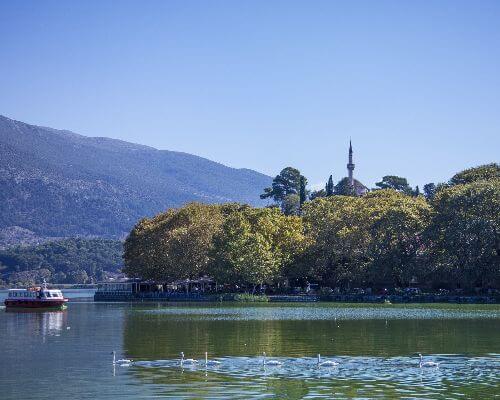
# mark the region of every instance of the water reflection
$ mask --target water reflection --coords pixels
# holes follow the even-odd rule
[[[7,308],[4,312],[16,314],[19,314],[16,325],[8,325],[9,329],[16,330],[20,324],[23,326],[23,334],[32,334],[44,336],[53,335],[57,336],[67,324],[67,310],[53,310],[49,311],[43,310],[17,309]]]
[[[116,372],[129,374],[159,390],[162,396],[176,398],[196,398],[217,396],[221,398],[248,398],[268,395],[274,398],[335,397],[436,397],[440,394],[461,395],[498,392],[500,365],[499,321],[495,311],[482,310],[474,315],[469,308],[450,310],[455,319],[434,318],[429,310],[396,309],[392,312],[376,313],[371,307],[340,310],[343,316],[338,318],[339,309],[326,307],[313,310],[308,307],[281,308],[277,307],[177,307],[139,308],[129,310],[125,315],[123,339],[126,356],[136,360],[127,370]],[[419,369],[418,351],[430,355],[428,359],[442,363],[438,369]],[[341,363],[337,368],[318,368],[315,356],[318,352]],[[283,366],[263,368],[260,355],[265,350],[271,358],[282,360]],[[183,350],[187,357],[200,359],[199,365],[181,367],[178,356]],[[222,362],[220,366],[204,366],[203,356],[205,351]],[[309,319],[293,317],[309,313]],[[448,311],[439,310],[438,316]],[[372,318],[366,318],[371,311]]]
[[[95,303],[73,303],[65,312],[0,312],[0,399],[7,400],[27,398],[144,399],[158,398],[187,399],[213,398],[224,399],[274,398],[282,399],[321,398],[493,398],[500,396],[499,306],[368,307],[343,305],[244,306],[174,305]],[[417,352],[423,352],[425,359],[442,362],[439,369],[419,369]],[[323,359],[333,359],[341,363],[337,368],[317,368],[315,355],[320,352]],[[181,368],[179,364],[179,351],[184,351],[187,357],[201,360],[198,366]],[[115,349],[117,357],[135,360],[129,367],[116,366],[114,376],[111,353]],[[263,367],[261,355],[264,350],[270,357],[284,361],[281,367]],[[223,362],[217,367],[203,367],[204,351],[212,358]]]
[[[227,308],[205,307],[178,307],[159,309],[130,310],[125,316],[124,337],[125,348],[134,356],[144,359],[175,358],[182,351],[189,357],[201,357],[206,350],[211,356],[252,356],[266,352],[271,356],[308,357],[320,353],[326,355],[345,355],[388,356],[408,355],[420,352],[426,354],[483,354],[489,352],[500,352],[500,345],[497,334],[500,330],[500,319],[488,317],[476,318],[474,314],[458,319],[420,318],[418,310],[406,311],[407,319],[399,318],[400,309],[394,309],[394,319],[387,313],[381,319],[374,313],[374,319],[358,318],[364,313],[370,312],[370,308],[351,310],[351,318],[336,319],[336,308],[323,307],[320,311],[295,307],[295,312],[304,314],[303,319],[289,319],[290,310],[286,308],[267,308],[251,307]],[[273,318],[259,320],[252,318],[219,318],[229,312],[241,314],[273,314]],[[322,314],[322,320],[311,319],[313,311]],[[331,319],[324,317],[330,311]],[[309,319],[304,315],[309,311]],[[211,319],[206,315],[215,315]]]

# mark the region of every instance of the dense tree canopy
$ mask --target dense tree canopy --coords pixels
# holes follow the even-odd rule
[[[192,203],[182,208],[170,210],[151,219],[144,219],[138,223],[125,242],[125,272],[130,276],[161,281],[194,278],[208,274],[225,283],[253,286],[276,280],[282,275],[282,271],[300,251],[303,242],[301,219],[295,216],[286,216],[278,208],[254,208],[232,204],[220,206]]]
[[[420,238],[429,218],[430,208],[423,199],[407,196],[392,190],[385,190],[371,193],[363,197],[337,196],[317,200],[308,204],[304,212],[304,223],[312,244],[310,248],[310,258],[315,260],[315,277],[331,285],[342,286],[356,285],[381,286],[394,284],[406,286],[415,272],[417,261],[417,253],[422,244]]]
[[[493,286],[500,287],[500,178],[450,186],[439,191],[433,200],[434,212],[433,220],[428,233],[428,241],[431,251],[430,255],[439,278],[438,283],[464,288]]]
[[[39,283],[44,279],[54,283],[73,283],[77,284],[97,282],[104,279],[107,273],[117,273],[122,266],[122,243],[118,241],[101,239],[89,239],[76,238],[44,243],[36,246],[13,247],[0,251],[0,280],[13,285],[20,285],[24,286]]]
[[[179,209],[171,209],[151,219],[142,219],[134,228],[126,240],[124,246],[125,272],[130,276],[156,280],[172,280],[193,278],[206,273],[209,260],[208,255],[211,248],[213,235],[221,228],[224,213],[229,213],[233,210],[242,207],[237,205],[230,205],[221,206],[192,203]]]
[[[449,183],[452,185],[465,184],[483,180],[500,179],[500,166],[496,163],[491,163],[483,166],[472,168],[467,169],[456,174],[451,178]]]
[[[256,284],[272,283],[282,276],[284,269],[292,263],[297,255],[301,252],[304,241],[301,218],[283,215],[278,209],[269,208],[263,209],[245,208],[228,216],[224,222],[222,228],[215,237],[212,255],[212,276],[221,281],[228,283],[253,286],[254,290]]]
[[[259,284],[301,284],[314,281],[326,286],[343,288],[362,287],[374,288],[420,286],[455,289],[500,288],[499,234],[500,228],[500,178],[486,165],[487,174],[482,166],[457,174],[449,183],[423,187],[426,197],[415,194],[403,180],[385,176],[382,182],[390,187],[358,196],[336,194],[328,197],[324,190],[312,200],[300,205],[300,190],[280,189],[281,209],[277,207],[259,209],[235,204],[219,206],[193,203],[179,209],[172,209],[153,218],[140,221],[125,242],[125,271],[132,276],[163,281],[196,277],[207,274],[215,278],[218,282],[252,290]],[[297,172],[286,171],[299,179]]]

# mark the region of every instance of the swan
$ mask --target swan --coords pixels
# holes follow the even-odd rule
[[[127,359],[120,359],[116,360],[116,352],[114,351],[112,351],[113,359],[113,365],[117,365],[118,364],[122,366],[126,366],[131,364],[133,360]]]
[[[424,362],[423,359],[423,357],[421,353],[419,353],[420,360],[419,365],[420,368],[427,367],[439,368],[439,363],[432,361],[428,361]]]
[[[282,364],[283,363],[277,360],[272,360],[267,361],[266,354],[267,353],[263,352],[263,366],[269,365],[270,366],[281,366]]]
[[[181,359],[180,363],[181,365],[181,366],[185,364],[193,365],[197,364],[198,361],[194,359],[185,359],[184,357],[184,353],[182,352],[180,353]]]
[[[220,361],[214,360],[208,360],[208,352],[205,352],[205,365],[214,365],[212,366],[220,365],[221,363]]]
[[[321,357],[319,353],[317,356],[317,362],[318,366],[328,367],[332,367],[340,365],[338,364],[340,363],[330,360],[326,360],[328,361],[321,362]]]

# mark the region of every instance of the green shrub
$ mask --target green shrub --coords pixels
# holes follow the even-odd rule
[[[269,301],[269,297],[265,295],[255,295],[247,293],[243,293],[241,294],[237,294],[234,296],[234,300],[240,302],[267,302]]]

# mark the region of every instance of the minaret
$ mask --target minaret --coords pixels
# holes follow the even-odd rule
[[[354,182],[353,173],[355,166],[355,165],[353,162],[353,153],[351,141],[350,139],[349,152],[349,160],[347,166],[348,171],[348,175],[349,181],[351,186],[354,187]]]

